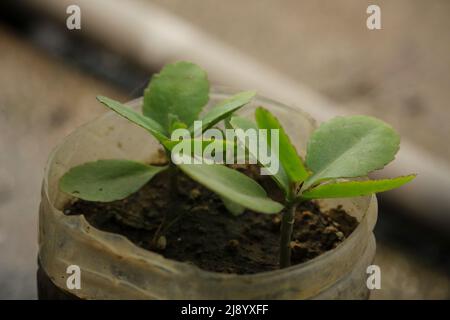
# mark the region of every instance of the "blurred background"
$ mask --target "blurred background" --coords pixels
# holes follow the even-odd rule
[[[37,0],[1,0],[0,5],[0,299],[36,299],[37,226],[40,186],[47,157],[52,148],[75,128],[106,111],[94,99],[99,93],[125,102],[140,95],[150,76],[168,62],[182,59],[194,61],[207,70],[213,83],[246,89],[257,89],[261,94],[307,111],[320,122],[335,115],[356,113],[373,115],[391,123],[402,135],[402,147],[395,163],[380,174],[386,176],[415,172],[420,175],[412,184],[379,197],[380,213],[375,232],[378,243],[376,262],[382,269],[382,289],[372,291],[371,299],[450,299],[450,125],[450,0],[420,0],[374,1],[356,0],[325,1],[275,0]],[[381,7],[381,31],[366,28],[367,8],[371,3]],[[68,5],[78,5],[81,10],[81,30],[67,30],[66,19],[71,15],[66,12]]]

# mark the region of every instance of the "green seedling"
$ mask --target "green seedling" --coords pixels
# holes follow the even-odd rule
[[[279,157],[280,169],[271,176],[284,193],[284,208],[282,215],[280,245],[280,268],[290,267],[291,253],[291,240],[296,209],[298,204],[306,200],[326,198],[335,198],[365,196],[375,193],[394,189],[414,179],[415,175],[403,176],[391,179],[375,180],[348,180],[348,178],[366,177],[370,172],[380,169],[393,160],[399,148],[400,138],[393,128],[378,119],[366,116],[359,116],[337,117],[323,124],[313,132],[308,142],[305,162],[299,155],[277,118],[266,109],[259,107],[255,112],[256,123],[245,118],[233,116],[230,121],[232,127],[245,130],[252,129],[279,129]],[[270,147],[271,142],[268,138],[266,142]]]
[[[185,61],[167,65],[158,75],[153,77],[144,93],[142,114],[112,99],[99,96],[99,101],[123,117],[145,129],[159,142],[166,153],[168,166],[155,166],[124,159],[107,159],[86,163],[69,170],[60,180],[61,190],[78,198],[90,201],[108,202],[123,199],[138,190],[158,173],[168,169],[170,178],[170,194],[175,204],[177,196],[177,174],[179,170],[220,196],[229,211],[235,214],[241,213],[247,208],[257,212],[269,214],[282,212],[280,247],[280,267],[284,268],[290,265],[292,231],[295,211],[299,203],[310,199],[363,196],[396,188],[414,179],[415,175],[379,180],[347,180],[351,178],[365,177],[372,171],[380,169],[393,160],[399,148],[399,136],[391,127],[379,120],[364,116],[339,117],[322,124],[312,135],[308,143],[305,162],[299,155],[276,117],[266,109],[258,108],[255,113],[256,123],[244,118],[233,116],[233,113],[251,101],[255,92],[242,92],[220,103],[201,116],[201,112],[209,99],[209,83],[205,72],[196,65]],[[279,130],[278,152],[279,170],[270,174],[284,194],[283,204],[271,200],[260,185],[242,173],[220,164],[176,164],[172,161],[171,152],[182,141],[170,138],[175,129],[187,129],[192,135],[182,138],[183,142],[194,143],[201,141],[201,149],[215,144],[236,146],[234,141],[200,139],[204,131],[218,124],[223,120],[226,128],[260,130]],[[269,148],[274,144],[269,133],[263,142]],[[194,120],[202,120],[201,132],[196,132]],[[165,241],[159,241],[160,228],[155,234],[154,244]],[[176,211],[175,207],[168,207],[166,213]],[[244,147],[246,141],[240,141]]]
[[[106,106],[125,118],[148,131],[153,137],[157,139],[165,151],[169,164],[165,166],[155,166],[125,159],[107,159],[86,163],[71,169],[60,179],[59,185],[61,190],[75,197],[89,201],[108,202],[123,199],[137,191],[158,173],[166,170],[170,170],[170,194],[175,202],[177,195],[177,170],[181,170],[190,177],[219,195],[230,210],[243,207],[262,213],[272,213],[279,212],[283,206],[268,197],[264,189],[256,182],[242,173],[220,164],[184,164],[176,165],[172,162],[170,152],[181,140],[171,140],[171,133],[177,128],[188,128],[193,134],[188,138],[195,142],[193,123],[197,120],[202,120],[202,127],[198,135],[217,124],[251,101],[255,94],[254,92],[242,92],[220,103],[201,116],[201,112],[209,100],[209,84],[206,73],[197,65],[187,62],[178,62],[165,66],[159,74],[154,75],[144,93],[142,114],[137,112],[121,103],[106,97],[98,96],[97,99]],[[213,143],[226,143],[226,141],[211,140],[206,142],[207,146]],[[177,211],[172,206],[168,211]],[[154,240],[158,242],[158,234]],[[202,140],[202,146],[206,143]]]

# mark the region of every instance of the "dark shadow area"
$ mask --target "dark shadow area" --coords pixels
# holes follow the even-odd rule
[[[405,210],[400,204],[387,199],[383,194],[378,194],[379,207],[378,220],[375,229],[375,235],[378,241],[385,244],[403,251],[414,258],[431,267],[440,269],[450,275],[450,235],[443,232],[430,224],[425,223],[405,214]]]
[[[108,82],[124,91],[132,98],[138,97],[148,83],[150,75],[161,67],[156,66],[150,70],[130,61],[87,38],[82,32],[68,30],[63,24],[40,14],[35,10],[29,8],[23,0],[5,0],[0,2],[0,22],[11,30],[51,56],[104,81]]]

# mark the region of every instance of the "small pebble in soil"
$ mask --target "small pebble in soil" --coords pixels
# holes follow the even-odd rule
[[[292,250],[291,255],[292,255],[291,259],[294,261],[304,261],[307,259],[309,251],[307,247],[307,246],[300,242],[294,241],[293,240],[290,244]]]
[[[159,250],[165,250],[165,249],[167,245],[167,240],[165,236],[160,236],[157,241],[156,244],[156,248]]]
[[[238,249],[240,244],[238,240],[234,239],[230,240],[229,240],[226,246],[226,249],[231,252],[236,252]]]
[[[276,232],[279,232],[281,224],[281,217],[278,215],[276,215],[272,220],[272,230]]]
[[[302,214],[302,218],[304,221],[311,220],[313,218],[313,214],[310,211],[306,210],[307,211],[303,211]]]
[[[192,189],[190,192],[190,198],[194,200],[198,198],[200,198],[198,197],[202,194],[201,193],[199,189]]]

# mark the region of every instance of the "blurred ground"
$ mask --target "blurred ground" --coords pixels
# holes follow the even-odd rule
[[[437,270],[435,266],[430,265],[430,262],[409,254],[389,243],[378,242],[377,243],[377,251],[374,264],[380,266],[381,272],[381,290],[371,290],[371,299],[377,300],[382,299],[450,299],[450,276],[442,270]]]
[[[36,298],[35,277],[37,253],[37,223],[41,181],[45,165],[49,152],[61,139],[75,128],[103,112],[103,108],[96,102],[95,97],[99,93],[123,99],[118,89],[114,89],[71,68],[59,61],[52,59],[34,48],[13,36],[0,26],[0,194],[0,298]]]
[[[282,2],[265,0],[229,1],[157,0],[155,2],[186,18],[206,31],[239,48],[261,61],[312,87],[334,100],[360,113],[373,114],[390,122],[406,136],[445,159],[450,160],[450,150],[435,141],[446,141],[450,135],[448,123],[450,92],[448,88],[450,81],[449,48],[450,21],[446,17],[450,11],[450,1],[377,1],[382,9],[383,31],[368,31],[365,26],[367,1],[304,1],[286,0]],[[0,25],[0,286],[0,298],[35,298],[35,284],[37,221],[40,185],[46,159],[51,149],[73,129],[104,111],[94,98],[98,93],[124,100],[129,99],[129,93],[106,84],[35,48]],[[385,243],[379,243],[376,259],[382,270],[382,290],[372,292],[373,299],[390,299],[450,298],[448,270],[442,270],[417,257]]]
[[[419,0],[374,1],[360,0],[344,0],[336,1],[318,0],[310,1],[288,0],[279,1],[259,0],[198,1],[194,0],[151,0],[209,33],[249,54],[255,59],[271,66],[296,80],[309,86],[355,112],[362,114],[370,114],[388,121],[403,135],[450,162],[450,148],[441,146],[450,136],[449,117],[450,81],[450,0],[423,1]],[[382,30],[371,31],[366,28],[366,9],[369,4],[378,4],[381,9]]]

